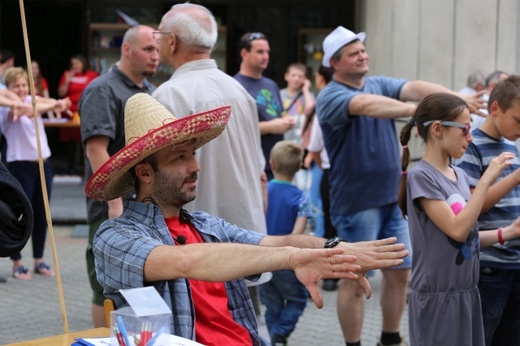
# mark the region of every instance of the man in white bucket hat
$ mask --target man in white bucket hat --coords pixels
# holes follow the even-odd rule
[[[326,243],[325,239],[306,235],[286,236],[268,236],[238,227],[204,212],[187,212],[182,206],[195,198],[199,165],[195,157],[195,150],[219,135],[224,130],[230,116],[230,107],[224,107],[176,119],[164,106],[147,94],[141,93],[130,97],[125,108],[125,128],[126,146],[99,168],[86,184],[85,191],[89,197],[98,200],[109,200],[135,191],[135,200],[125,201],[123,216],[103,222],[97,232],[93,242],[97,276],[106,296],[114,299],[117,307],[126,305],[118,290],[153,285],[173,310],[172,333],[208,345],[269,345],[259,335],[254,311],[245,282],[242,278],[249,277],[268,271],[287,269],[295,270],[297,277],[308,289],[317,307],[323,307],[323,300],[317,288],[318,281],[325,277],[356,279],[369,297],[371,291],[363,273],[371,269],[399,265],[407,254],[403,244],[394,244],[395,237],[380,241],[354,244],[339,241]]]
[[[410,242],[407,224],[403,219],[397,204],[397,191],[401,173],[399,151],[394,118],[414,116],[416,106],[405,101],[419,101],[430,93],[440,92],[458,95],[468,103],[471,111],[477,112],[484,105],[479,93],[473,96],[458,94],[440,85],[417,80],[411,81],[383,76],[365,77],[369,70],[369,58],[364,46],[365,32],[356,34],[340,25],[326,37],[323,43],[324,54],[322,64],[334,69],[333,79],[319,94],[317,100],[317,114],[323,133],[325,146],[331,160],[330,179],[331,188],[330,195],[331,199],[330,216],[339,236],[354,242],[378,239],[395,236],[410,249]],[[400,333],[400,323],[406,299],[408,281],[411,265],[410,255],[401,266],[383,270],[383,280],[381,296],[382,316],[382,333],[378,345],[405,345]],[[361,345],[361,334],[364,311],[364,303],[358,287],[345,279],[338,292],[338,315],[347,346]]]

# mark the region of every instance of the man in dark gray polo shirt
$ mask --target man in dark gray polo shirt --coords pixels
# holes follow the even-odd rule
[[[124,110],[127,99],[137,93],[144,92],[150,94],[155,90],[155,86],[149,83],[145,78],[155,75],[159,62],[158,44],[153,36],[154,29],[147,26],[139,25],[129,29],[125,34],[121,48],[121,58],[118,64],[107,73],[99,77],[89,84],[82,94],[79,104],[79,111],[81,118],[81,133],[85,154],[85,176],[86,180],[112,156],[125,146],[124,125]],[[87,221],[89,225],[89,236],[86,254],[88,275],[93,292],[92,307],[92,318],[94,327],[104,327],[106,323],[103,305],[104,298],[102,286],[97,282],[92,251],[92,239],[100,224],[107,219],[120,216],[123,209],[122,198],[104,202],[95,201],[87,198]]]

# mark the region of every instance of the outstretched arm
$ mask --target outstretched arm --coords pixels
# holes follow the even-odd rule
[[[10,108],[10,114],[14,119],[18,119],[19,116],[24,115],[32,116],[33,112],[32,106],[21,101],[17,94],[6,88],[0,90],[0,107],[5,107]]]
[[[482,91],[474,95],[466,95],[458,93],[438,84],[419,80],[413,80],[404,84],[401,90],[400,100],[405,101],[420,101],[425,97],[433,93],[446,93],[455,95],[463,99],[468,104],[470,112],[483,116],[487,115],[479,110],[486,107],[485,102],[482,98],[484,91]]]
[[[375,269],[381,269],[403,264],[403,258],[407,256],[408,252],[405,248],[404,243],[396,244],[397,238],[392,237],[384,239],[373,241],[351,243],[347,242],[342,242],[336,247],[343,250],[343,254],[353,255],[357,257],[356,263],[360,266],[362,272],[366,272]],[[289,235],[287,236],[266,236],[260,243],[260,245],[269,246],[291,246],[301,248],[313,248],[318,249],[323,248],[326,239],[309,235]]]
[[[38,113],[44,113],[51,110],[55,112],[61,117],[62,113],[72,114],[69,109],[71,105],[71,102],[69,98],[59,99],[48,98],[38,97],[36,101],[36,107]]]
[[[295,119],[290,116],[281,116],[283,117],[273,119],[268,121],[261,121],[258,123],[261,135],[270,134],[283,134],[291,129],[295,126]]]
[[[498,229],[496,230],[492,230],[480,231],[479,234],[481,247],[487,247],[495,244],[500,242],[499,232],[501,232],[501,239],[505,242],[510,240],[515,239],[520,237],[520,216],[510,225],[502,228],[502,230]]]
[[[423,198],[419,199],[419,203],[433,223],[443,232],[451,238],[459,242],[464,242],[467,238],[479,216],[486,198],[489,187],[493,184],[504,168],[513,164],[509,162],[514,156],[512,153],[504,152],[492,159],[489,165],[473,191],[472,196],[464,207],[458,214],[454,214],[447,201],[429,199]]]
[[[369,283],[364,274],[370,270],[377,269],[387,268],[402,264],[404,259],[409,253],[404,244],[395,244],[398,238],[393,237],[387,239],[372,241],[352,243],[346,242],[341,242],[336,248],[342,250],[344,254],[357,256],[354,263],[360,266],[361,273],[355,278],[350,278],[358,281],[358,283],[364,291],[367,298],[371,297],[371,288]],[[302,248],[323,248],[326,239],[308,235],[290,235],[288,236],[268,236],[263,239],[260,244],[267,246],[285,246],[287,245]]]
[[[154,248],[147,257],[144,268],[144,277],[146,282],[184,278],[209,281],[227,281],[257,274],[264,272],[289,269],[294,270],[299,280],[307,287],[317,307],[321,308],[324,303],[317,287],[319,281],[324,278],[341,278],[356,279],[357,275],[353,273],[359,271],[360,267],[352,263],[357,259],[353,256],[344,255],[342,249],[302,249],[291,247],[273,247],[227,243],[206,243],[204,244],[192,244],[181,246],[172,246],[164,245]]]
[[[495,182],[489,189],[481,212],[482,213],[490,209],[520,183],[520,168],[518,168],[509,174],[505,177],[499,181]],[[474,188],[471,189],[473,194]]]
[[[383,119],[414,116],[416,108],[415,104],[403,102],[389,97],[379,95],[367,94],[358,94],[352,98],[349,104],[348,109],[349,114],[353,116],[358,115],[364,115],[376,118]]]

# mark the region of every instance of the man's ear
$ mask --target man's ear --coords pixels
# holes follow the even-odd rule
[[[169,37],[168,46],[171,54],[173,55],[178,49],[178,38],[174,35],[172,34],[167,37]]]
[[[129,57],[131,48],[130,44],[128,42],[124,42],[126,43],[123,43],[122,48],[121,46],[123,57],[124,55],[127,59]]]
[[[332,71],[337,71],[337,70],[336,66],[338,65],[338,61],[334,60],[336,59],[329,58],[330,69],[331,68],[334,70]]]
[[[139,163],[134,167],[136,177],[141,181],[144,183],[151,183],[152,179],[153,179],[154,171],[150,164],[146,163]]]
[[[240,51],[240,55],[242,59],[243,61],[248,52],[245,48],[242,48]]]

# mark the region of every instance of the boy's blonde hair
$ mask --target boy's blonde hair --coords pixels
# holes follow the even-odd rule
[[[270,155],[270,159],[273,163],[275,167],[274,171],[279,174],[283,175],[287,177],[293,177],[297,171],[301,169],[303,157],[304,152],[302,146],[292,141],[284,140],[276,143],[272,149]]]
[[[28,80],[28,75],[26,71],[23,68],[19,67],[9,67],[11,68],[7,68],[3,76],[5,86],[9,88],[9,84],[16,82],[19,78],[24,77]]]

